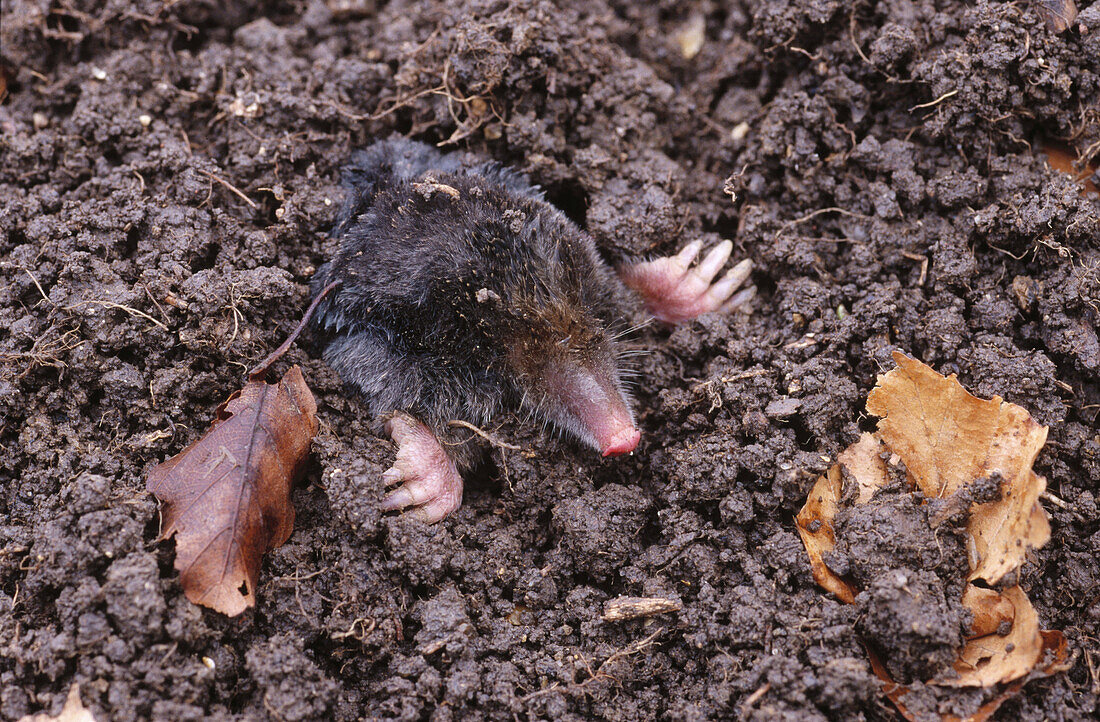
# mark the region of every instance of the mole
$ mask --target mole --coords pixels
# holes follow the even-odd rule
[[[455,421],[481,428],[505,412],[519,412],[556,428],[607,457],[633,452],[641,437],[624,381],[628,353],[621,341],[639,304],[658,321],[674,325],[708,312],[728,312],[744,306],[756,289],[744,286],[753,265],[745,259],[714,281],[731,256],[732,242],[720,241],[696,264],[703,242],[694,240],[674,256],[621,263],[615,270],[602,258],[592,237],[546,200],[544,193],[521,173],[468,152],[443,153],[423,143],[395,135],[354,153],[342,173],[347,195],[332,232],[339,246],[313,279],[313,293],[336,281],[339,285],[320,303],[315,318],[325,338],[324,359],[364,401],[397,446],[395,462],[382,476],[386,487],[398,486],[383,499],[383,511],[408,509],[427,522],[438,522],[461,505],[464,472],[476,465],[480,452],[458,439]]]

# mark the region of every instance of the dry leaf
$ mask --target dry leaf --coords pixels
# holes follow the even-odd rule
[[[24,716],[18,722],[96,722],[91,712],[84,707],[80,699],[79,684],[73,682],[63,708],[57,717],[51,717],[46,713]]]
[[[1041,657],[1049,658],[1049,662],[1037,671],[1040,676],[1048,676],[1068,669],[1071,665],[1064,636],[1060,631],[1043,631],[1042,636],[1043,643],[1040,653]],[[911,722],[916,722],[916,716],[910,712],[904,702],[904,697],[909,693],[910,689],[893,681],[882,662],[873,650],[867,649],[869,659],[873,672],[883,681],[884,692],[905,719]],[[964,718],[945,712],[941,717],[942,722],[983,722],[991,717],[1002,704],[1021,690],[1026,680],[1020,679],[1006,686],[995,696],[985,702],[973,713]]]
[[[917,722],[917,717],[908,708],[904,701],[904,697],[910,692],[909,688],[895,683],[886,670],[885,666],[873,650],[867,649],[872,670],[883,682],[884,692],[895,706],[902,717],[910,722]],[[997,695],[983,704],[974,713],[962,718],[950,713],[942,713],[940,722],[984,722],[989,719],[1005,701],[1018,693],[1023,685],[1022,681],[1008,686]]]
[[[995,632],[968,640],[961,651],[954,667],[959,676],[953,679],[935,680],[935,684],[960,687],[977,686],[988,686],[1017,679],[1031,671],[1039,661],[1043,646],[1037,614],[1022,590],[1017,586],[1004,590],[995,599],[986,594],[964,594],[964,604],[974,603],[979,595],[983,605],[991,605],[992,609],[974,609],[975,617],[1011,614],[1011,625],[1008,633],[1002,636]],[[988,619],[983,626],[987,626],[993,619]],[[1004,607],[1006,602],[1011,611]]]
[[[847,604],[854,603],[857,591],[854,586],[833,572],[825,563],[823,558],[825,553],[835,548],[835,536],[833,521],[837,513],[842,484],[842,475],[839,465],[835,465],[817,480],[806,501],[796,518],[797,529],[810,558],[812,575],[816,583]]]
[[[881,377],[868,399],[868,411],[881,417],[876,434],[865,434],[838,457],[838,463],[816,482],[796,520],[818,584],[850,603],[859,590],[828,568],[823,556],[835,546],[834,520],[840,503],[844,473],[860,487],[855,504],[867,503],[889,479],[883,457],[888,452],[905,465],[910,479],[927,496],[948,497],[975,480],[989,476],[1000,480],[1001,500],[971,506],[967,529],[972,553],[970,578],[995,582],[1019,568],[1029,547],[1039,547],[1049,539],[1049,522],[1037,499],[1046,483],[1030,469],[1046,438],[1046,429],[1037,425],[1024,410],[997,397],[985,402],[967,393],[953,376],[945,378],[926,366],[901,354],[894,355],[898,368]],[[1000,591],[968,583],[962,602],[974,615],[971,633],[954,666],[956,677],[929,682],[945,686],[985,686],[1013,682],[962,722],[982,722],[1022,687],[1024,676],[1033,672],[1045,655],[1049,662],[1037,672],[1047,676],[1068,666],[1065,637],[1057,631],[1040,631],[1036,612],[1019,586]],[[874,670],[884,680],[884,691],[905,719],[915,719],[902,700],[909,690],[894,683],[873,650],[867,650]],[[960,718],[946,714],[943,722],[960,722]]]
[[[880,455],[881,444],[872,434],[863,433],[858,441],[838,456],[839,463],[818,479],[810,493],[804,506],[796,517],[797,527],[811,561],[811,571],[816,582],[843,602],[853,604],[857,591],[853,585],[833,572],[824,562],[824,554],[835,547],[835,535],[833,521],[837,513],[843,480],[841,465],[846,468],[860,489],[856,503],[863,504],[870,500],[876,490],[885,485],[887,479],[885,465]]]
[[[1074,0],[1034,0],[1033,4],[1038,14],[1050,30],[1055,33],[1061,33],[1069,28],[1078,15],[1078,9]]]
[[[1000,474],[1003,500],[976,506],[967,527],[977,559],[972,565],[970,580],[981,578],[993,585],[1022,564],[1028,549],[1042,546],[1050,537],[1049,522],[1037,501],[1046,481],[1032,472],[1032,464],[1046,440],[1047,429],[1035,423],[1025,409],[997,398],[981,401],[964,390],[953,374],[946,378],[920,362],[895,351],[894,358],[899,367],[881,377],[868,398],[867,411],[879,417],[878,434],[884,443],[902,459],[912,480],[926,496],[946,498],[974,480]]]
[[[974,619],[970,627],[970,637],[974,638],[996,633],[1004,623],[1011,624],[1015,617],[1015,607],[1010,600],[995,589],[984,588],[968,584],[963,595],[963,605],[973,613]]]
[[[163,502],[161,539],[176,535],[176,568],[181,574],[181,582],[188,599],[233,617],[256,603],[254,593],[263,553],[284,543],[292,531],[294,514],[290,501],[290,488],[303,467],[318,426],[315,401],[297,366],[292,367],[276,385],[262,381],[264,366],[251,374],[249,382],[218,408],[216,421],[207,433],[176,456],[156,467],[149,475],[146,487]]]
[[[838,455],[838,461],[849,473],[860,489],[855,503],[864,504],[870,501],[876,491],[885,486],[888,480],[886,465],[882,457],[882,444],[874,434],[863,433],[857,442]]]

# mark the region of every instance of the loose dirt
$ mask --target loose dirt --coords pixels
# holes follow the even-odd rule
[[[1094,162],[1100,152],[1100,3],[1083,1],[1077,25],[1054,36],[1026,3],[842,2],[616,2],[300,0],[226,7],[210,0],[18,0],[5,4],[0,25],[6,94],[0,109],[0,718],[60,710],[74,680],[97,720],[651,720],[894,720],[868,664],[863,639],[888,649],[892,667],[909,680],[938,667],[957,643],[961,612],[941,571],[959,566],[960,543],[905,532],[921,512],[905,494],[847,521],[870,594],[849,607],[815,587],[793,520],[815,478],[872,423],[863,413],[865,396],[900,348],[985,396],[1000,394],[1052,428],[1035,470],[1047,478],[1053,535],[1020,574],[1044,628],[1063,630],[1075,657],[1068,672],[1029,682],[995,720],[1092,719],[1100,707],[1100,340],[1100,198],[1048,164],[1040,148],[1049,141]],[[144,475],[203,433],[216,407],[293,327],[308,302],[308,282],[333,245],[325,234],[341,201],[338,168],[349,152],[393,131],[482,153],[523,170],[598,240],[610,260],[672,251],[690,240],[729,238],[756,263],[754,312],[644,332],[636,393],[644,441],[635,455],[611,461],[512,421],[492,433],[511,443],[469,481],[463,508],[437,527],[376,511],[392,449],[306,338],[275,369],[300,364],[318,400],[321,429],[307,478],[296,490],[294,536],[264,562],[255,610],[230,620],[187,603],[173,570],[173,544],[155,542],[158,518]],[[678,598],[683,610],[646,619],[603,622],[603,603],[620,595]],[[916,709],[933,718],[953,708],[953,695],[926,688]],[[903,566],[936,607],[915,609],[896,580]],[[900,538],[908,554],[894,565],[866,563]],[[944,628],[899,637],[919,621]]]

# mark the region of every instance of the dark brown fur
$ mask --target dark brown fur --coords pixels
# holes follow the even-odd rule
[[[627,290],[599,255],[591,237],[550,204],[520,174],[465,154],[443,155],[423,144],[394,136],[355,154],[344,174],[349,195],[333,234],[341,240],[338,252],[316,275],[314,291],[337,279],[342,285],[318,308],[317,318],[330,337],[324,358],[358,391],[376,416],[398,409],[415,415],[443,438],[452,418],[483,426],[504,411],[525,411],[595,444],[550,389],[549,377],[568,364],[584,366],[622,390],[617,337],[626,327]]]

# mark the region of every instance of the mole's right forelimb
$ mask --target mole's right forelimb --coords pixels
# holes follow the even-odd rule
[[[733,246],[729,240],[717,244],[695,267],[690,266],[702,248],[702,241],[697,240],[685,247],[679,254],[624,266],[618,271],[624,283],[642,297],[650,311],[657,319],[669,323],[679,323],[713,311],[728,312],[743,306],[755,295],[755,287],[751,286],[735,293],[747,280],[752,269],[752,261],[746,259],[735,265],[717,282],[711,282],[728,260]]]

